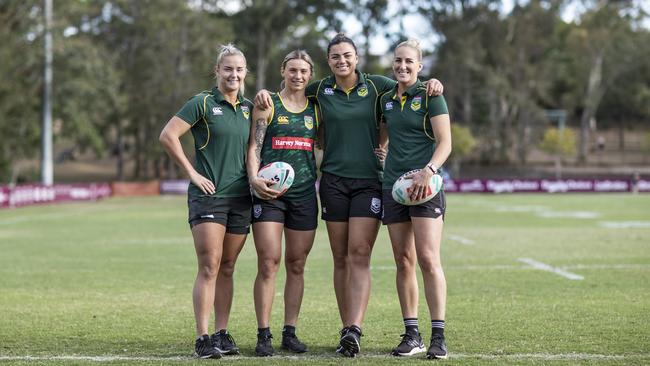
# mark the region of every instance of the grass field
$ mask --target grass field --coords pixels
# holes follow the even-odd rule
[[[0,364],[116,364],[179,365],[216,363],[265,365],[280,364],[336,365],[345,364],[418,364],[433,362],[422,358],[394,358],[387,355],[398,342],[403,328],[394,282],[395,270],[386,228],[381,229],[373,255],[373,287],[362,339],[362,354],[356,359],[340,359],[333,354],[340,326],[331,280],[332,263],[324,223],[320,225],[315,245],[307,263],[305,295],[297,334],[311,347],[308,355],[293,357],[283,353],[268,360],[253,357],[256,329],[252,293],[257,260],[250,237],[237,264],[235,300],[229,328],[244,355],[215,361],[190,359],[195,334],[190,295],[197,266],[186,218],[185,197],[111,199],[95,203],[52,205],[0,211]],[[650,195],[460,195],[448,195],[448,208],[442,254],[448,283],[447,340],[451,355],[444,365],[650,365]],[[278,280],[272,327],[278,345],[282,323],[282,273]],[[422,293],[419,317],[428,344],[428,317]]]

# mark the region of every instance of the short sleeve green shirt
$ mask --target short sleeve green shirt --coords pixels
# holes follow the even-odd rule
[[[175,115],[191,125],[191,131],[194,138],[196,157],[195,168],[199,173],[212,181],[217,191],[212,196],[221,197],[239,197],[251,195],[245,165],[253,104],[247,99],[240,96],[234,106],[225,100],[221,92],[216,87],[209,91],[202,92],[189,99],[186,103]],[[188,189],[189,197],[207,196],[197,187],[191,183]]]
[[[447,106],[443,96],[431,97],[427,96],[425,84],[419,81],[404,92],[401,98],[397,96],[397,86],[391,91],[383,95],[380,99],[380,105],[382,122],[386,124],[388,128],[389,144],[382,183],[383,189],[390,189],[399,176],[411,170],[423,168],[429,162],[435,149],[435,140],[430,121],[431,117],[443,114],[448,114]]]
[[[320,108],[322,121],[324,128],[324,154],[321,166],[321,171],[343,177],[362,179],[379,179],[380,165],[373,149],[378,146],[378,120],[377,105],[380,95],[392,89],[396,82],[384,76],[363,74],[358,72],[358,84],[349,90],[344,90],[337,86],[334,75],[310,84],[305,93],[310,97],[315,97]]]

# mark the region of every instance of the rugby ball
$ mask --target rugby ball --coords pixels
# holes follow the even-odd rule
[[[420,171],[417,169],[408,172],[399,177],[392,187],[392,196],[395,201],[401,204],[410,206],[414,205],[418,205],[426,202],[433,198],[442,188],[443,184],[443,178],[438,174],[433,175],[426,190],[425,195],[422,199],[413,201],[410,197],[408,190],[411,186],[413,182],[410,176]]]
[[[284,193],[290,188],[293,183],[295,175],[293,168],[290,164],[283,162],[274,162],[266,165],[259,169],[257,176],[265,179],[274,181],[276,183],[268,187],[274,190]],[[257,191],[253,190],[254,195],[259,198]]]

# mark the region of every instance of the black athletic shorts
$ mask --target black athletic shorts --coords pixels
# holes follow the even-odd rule
[[[322,219],[328,221],[347,222],[350,217],[367,217],[381,219],[381,209],[382,205],[381,196],[381,184],[378,179],[359,179],[342,177],[324,172],[321,177],[319,190],[322,209]]]
[[[282,196],[276,199],[270,200],[263,200],[256,197],[253,198],[252,217],[252,222],[276,222],[283,223],[285,227],[294,230],[314,230],[317,228],[318,214],[318,205],[315,191],[309,195],[296,199],[289,199]]]
[[[250,195],[242,197],[231,197],[227,198],[211,197],[188,197],[189,217],[188,221],[191,227],[207,222],[212,222],[220,224],[226,227],[226,232],[234,234],[246,234],[250,231],[251,213],[251,206],[252,204]]]
[[[383,203],[384,201],[382,220],[383,224],[388,224],[406,222],[411,221],[411,217],[417,217],[436,218],[442,215],[443,221],[446,208],[446,199],[443,191],[441,191],[428,201],[419,205],[409,206],[398,203],[392,198],[392,189],[383,189]]]

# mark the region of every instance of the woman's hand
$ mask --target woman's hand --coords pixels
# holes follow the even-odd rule
[[[193,170],[189,175],[191,182],[201,190],[204,194],[211,195],[215,193],[216,191],[215,187],[212,181],[203,176],[197,172]]]
[[[258,177],[254,177],[250,180],[250,184],[257,194],[260,199],[267,200],[274,199],[278,197],[282,192],[277,191],[270,188],[269,187],[276,183],[275,181],[262,178]]]
[[[427,95],[432,96],[438,96],[443,94],[444,88],[442,83],[438,80],[434,78],[430,79],[426,82],[427,91]]]
[[[265,89],[262,89],[255,95],[254,99],[254,103],[259,109],[264,110],[269,109],[272,105],[272,101],[270,93]]]
[[[417,172],[405,178],[413,180],[411,187],[407,191],[411,200],[416,201],[421,199],[425,197],[429,189],[429,183],[433,175],[432,171],[426,167]]]
[[[374,152],[378,159],[382,164],[384,163],[387,155],[387,149],[382,147],[378,147],[374,149]]]

